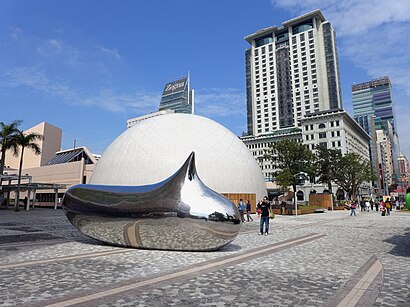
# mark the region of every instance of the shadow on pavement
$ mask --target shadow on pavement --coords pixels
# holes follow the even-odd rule
[[[390,254],[398,256],[406,257],[410,257],[410,228],[406,228],[404,235],[395,235],[383,241],[395,245],[389,252]]]
[[[231,243],[223,247],[219,250],[215,251],[221,253],[226,252],[237,251],[242,249],[241,246],[234,244]]]

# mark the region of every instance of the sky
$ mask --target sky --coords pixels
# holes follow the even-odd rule
[[[249,46],[244,37],[260,29],[275,25],[280,26],[284,21],[319,8],[336,30],[342,91],[343,107],[353,116],[351,85],[387,75],[391,78],[401,151],[410,158],[410,55],[410,1],[406,0],[337,0],[224,0],[195,1],[189,0],[157,1],[63,0],[1,0],[0,6],[0,121],[7,123],[17,119],[23,121],[21,128],[26,129],[45,121],[63,129],[62,149],[72,148],[75,139],[77,146],[87,146],[93,153],[102,154],[106,147],[125,130],[127,119],[157,111],[164,84],[190,72],[191,86],[195,91],[195,114],[211,118],[240,136],[246,130],[245,49]]]

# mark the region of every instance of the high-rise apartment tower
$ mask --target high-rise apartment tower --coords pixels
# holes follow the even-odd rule
[[[341,109],[342,105],[335,32],[330,23],[325,19],[320,10],[317,10],[282,23],[281,27],[272,26],[258,31],[244,38],[252,46],[245,51],[246,67],[247,111],[248,135],[261,135],[281,129],[300,126],[299,122],[306,114],[333,109]]]

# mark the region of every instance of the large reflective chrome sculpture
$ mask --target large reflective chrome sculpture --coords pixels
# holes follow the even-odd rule
[[[138,248],[195,251],[209,251],[216,250],[229,243],[237,236],[241,226],[238,210],[234,204],[225,197],[210,189],[201,181],[196,172],[194,152],[192,152],[181,168],[173,175],[160,183],[144,186],[111,186],[82,184],[71,187],[66,193],[63,200],[63,207],[70,222],[79,230],[86,235],[98,240],[114,245]]]

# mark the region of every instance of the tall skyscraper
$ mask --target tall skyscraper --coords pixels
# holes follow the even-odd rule
[[[367,82],[352,85],[353,108],[355,121],[356,120],[370,136],[375,133],[371,129],[379,130],[383,130],[385,135],[389,138],[390,145],[388,149],[392,152],[388,154],[392,158],[393,170],[387,182],[392,183],[392,179],[395,183],[399,178],[398,159],[400,152],[399,142],[397,130],[397,124],[395,121],[395,115],[392,94],[392,86],[388,76],[384,76]],[[375,160],[379,154],[372,152],[370,154],[372,159],[373,169],[375,169],[377,163]],[[375,140],[373,137],[370,143],[370,149],[375,148]],[[375,124],[372,126],[371,121],[374,119]]]
[[[300,126],[299,122],[306,114],[333,109],[341,109],[342,106],[335,31],[319,10],[301,16],[284,22],[281,27],[272,26],[258,31],[244,38],[251,46],[245,53],[246,67],[247,111],[248,129],[247,134],[256,136],[283,129]]]
[[[385,76],[380,78],[372,80],[368,82],[352,85],[353,106],[354,116],[361,126],[369,133],[368,126],[368,121],[370,116],[374,116],[381,119],[383,121],[389,121],[393,127],[393,131],[397,131],[397,128],[395,124],[395,120],[392,96],[392,86],[389,77]]]
[[[164,88],[161,99],[159,107],[159,111],[168,110],[168,109],[173,110],[177,113],[183,113],[194,114],[194,91],[190,89],[190,80],[189,75],[187,77],[183,77],[171,82],[167,83]]]

